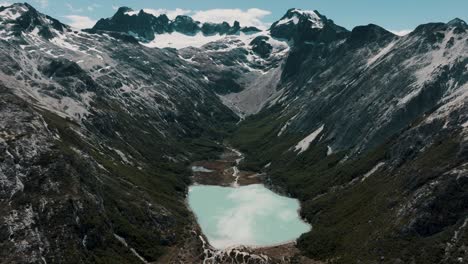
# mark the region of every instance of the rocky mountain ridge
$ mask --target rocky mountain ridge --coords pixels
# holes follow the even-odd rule
[[[218,34],[221,35],[235,35],[241,32],[253,33],[261,31],[254,27],[242,27],[238,21],[235,21],[232,26],[228,22],[216,23],[203,23],[193,20],[190,16],[182,15],[178,15],[172,20],[164,14],[157,16],[147,13],[143,10],[136,12],[127,7],[121,7],[112,18],[104,19],[99,20],[93,28],[94,30],[115,31],[128,33],[142,41],[147,42],[154,40],[156,36],[161,34],[178,32],[187,35],[194,35],[201,33],[206,36]]]

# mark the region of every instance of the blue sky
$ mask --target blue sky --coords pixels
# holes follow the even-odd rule
[[[337,0],[234,0],[163,0],[140,0],[136,1],[124,0],[105,0],[101,1],[81,0],[29,0],[28,2],[43,12],[70,24],[74,24],[82,27],[91,24],[99,18],[112,16],[115,12],[115,7],[128,6],[138,10],[143,8],[168,10],[174,14],[184,13],[195,15],[202,20],[227,18],[227,20],[237,18],[247,23],[270,23],[280,18],[288,9],[293,7],[305,9],[317,10],[333,20],[338,24],[352,30],[354,26],[372,23],[377,24],[390,30],[397,31],[414,29],[419,24],[430,22],[446,22],[455,17],[468,20],[468,0]],[[11,3],[11,0],[0,0],[0,4]],[[205,11],[213,10],[209,12],[198,13],[195,11]],[[172,12],[179,7],[179,12]],[[239,10],[227,10],[229,9],[241,9]]]

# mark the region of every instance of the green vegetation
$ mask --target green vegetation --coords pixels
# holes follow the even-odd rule
[[[190,183],[188,166],[192,161],[215,158],[224,150],[222,146],[213,142],[219,141],[227,131],[216,128],[221,127],[230,128],[233,120],[227,119],[213,125],[205,124],[206,130],[198,130],[200,126],[195,124],[189,135],[180,140],[173,135],[163,136],[149,123],[129,115],[111,106],[105,111],[114,117],[102,116],[83,125],[91,132],[85,136],[78,134],[80,125],[46,111],[41,111],[50,130],[60,136],[60,140],[55,141],[54,151],[38,161],[38,165],[46,167],[56,166],[55,178],[61,185],[61,199],[69,199],[71,207],[70,215],[76,215],[79,219],[74,232],[80,241],[85,241],[86,253],[79,244],[67,245],[67,263],[73,263],[79,260],[89,263],[135,263],[140,262],[129,249],[134,248],[140,256],[151,262],[157,260],[166,252],[167,247],[172,247],[181,242],[193,222],[184,202],[187,187]],[[58,225],[64,221],[65,215],[61,215],[54,219]],[[116,239],[115,235],[125,239],[128,247]],[[125,159],[116,150],[126,154]]]
[[[389,169],[379,170],[363,182],[361,177],[381,162],[395,161],[395,146],[401,144],[396,137],[367,152],[346,161],[347,152],[343,151],[327,155],[327,145],[314,142],[307,151],[299,155],[290,148],[305,137],[299,133],[286,133],[278,138],[278,133],[290,116],[275,117],[276,109],[272,108],[246,120],[234,131],[229,119],[225,119],[227,129],[216,131],[216,127],[200,131],[194,123],[190,135],[181,140],[171,136],[165,138],[144,121],[135,122],[132,118],[119,112],[118,121],[109,122],[112,126],[104,128],[86,123],[93,135],[105,134],[106,141],[100,146],[94,144],[97,140],[80,136],[75,131],[77,124],[49,113],[43,113],[50,128],[62,137],[56,144],[56,151],[37,161],[42,165],[55,162],[61,164],[57,169],[57,178],[65,174],[72,175],[61,179],[73,205],[78,202],[73,197],[87,197],[80,200],[86,214],[79,214],[80,224],[77,232],[81,240],[86,233],[86,248],[89,254],[83,255],[77,246],[68,247],[70,259],[79,258],[95,263],[131,263],[137,261],[128,249],[116,239],[116,234],[148,261],[158,260],[171,247],[181,242],[192,219],[183,201],[190,181],[188,167],[191,161],[215,158],[224,148],[217,143],[228,137],[228,142],[246,154],[246,160],[240,165],[247,170],[267,172],[271,182],[302,202],[302,216],[313,225],[312,231],[300,237],[298,247],[309,257],[334,263],[392,263],[396,261],[420,263],[437,263],[443,258],[445,243],[451,237],[468,203],[463,185],[450,179],[440,184],[429,204],[414,204],[415,210],[401,216],[396,212],[412,199],[413,192],[460,163],[455,153],[459,147],[457,137],[442,137],[421,152],[409,152],[401,154],[404,158]],[[114,149],[127,153],[129,161],[125,161]],[[88,155],[92,159],[84,159],[82,155]]]
[[[423,152],[414,154],[392,169],[379,170],[362,183],[360,178],[381,161],[390,162],[395,154],[391,150],[398,142],[396,137],[374,149],[359,156],[343,162],[346,152],[340,152],[327,156],[327,149],[325,145],[315,143],[305,152],[300,155],[289,149],[302,139],[305,135],[285,134],[278,138],[277,134],[288,117],[276,119],[273,110],[248,119],[239,128],[230,139],[230,143],[244,152],[247,156],[243,166],[252,170],[266,170],[272,182],[276,185],[282,186],[288,193],[302,201],[302,214],[313,226],[312,231],[303,235],[298,241],[299,248],[311,258],[336,263],[394,263],[398,260],[402,263],[439,263],[443,257],[445,244],[440,242],[449,240],[455,225],[467,208],[468,200],[462,186],[450,182],[443,185],[445,189],[435,193],[435,198],[429,209],[419,208],[421,215],[425,215],[424,210],[429,210],[429,217],[411,214],[405,217],[398,217],[397,211],[411,199],[412,192],[459,163],[455,154],[459,146],[456,138],[441,138]],[[433,232],[427,232],[428,225]],[[271,161],[271,166],[264,168]],[[410,221],[418,218],[416,222]]]

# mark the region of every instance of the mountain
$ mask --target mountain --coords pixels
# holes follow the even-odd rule
[[[112,18],[102,19],[91,29],[77,30],[39,12],[27,4],[15,4],[0,8],[0,172],[0,263],[194,263],[206,261],[257,263],[273,263],[308,263],[304,259],[335,263],[463,263],[467,258],[468,152],[468,31],[467,24],[462,19],[422,25],[406,36],[398,36],[376,25],[359,26],[349,31],[318,12],[292,9],[265,31],[226,23],[214,24],[200,23],[187,16],[167,17],[121,7]],[[238,148],[246,155],[241,168],[266,174],[265,183],[272,189],[299,199],[302,206],[301,214],[314,228],[299,238],[294,259],[276,258],[274,254],[242,248],[226,252],[216,251],[206,243],[192,213],[187,209],[185,199],[190,181],[190,164],[195,161],[214,159],[223,152],[225,143]]]
[[[71,31],[70,27],[63,24],[57,20],[49,16],[40,13],[31,6],[27,4],[14,4],[13,6],[7,7],[0,6],[2,33],[17,36],[19,36],[23,33],[30,33],[35,32],[35,34],[47,39],[51,39],[55,37],[57,32]]]
[[[141,47],[134,38],[116,33],[90,34],[57,24],[28,5],[16,4],[1,9],[0,72],[1,87],[0,164],[1,232],[1,262],[12,263],[62,262],[71,263],[138,262],[140,257],[150,261],[156,260],[169,248],[183,241],[193,221],[183,201],[190,174],[187,168],[191,161],[214,156],[223,149],[216,143],[238,118],[206,86],[206,82],[198,72],[172,51]]]
[[[143,10],[137,12],[127,7],[120,7],[113,17],[99,20],[93,28],[94,30],[113,31],[127,33],[144,42],[151,42],[160,35],[178,33],[183,35],[192,36],[199,35],[203,36],[224,35],[234,35],[243,32],[256,32],[261,31],[254,27],[247,27],[241,28],[240,23],[236,20],[231,27],[228,22],[216,23],[203,23],[193,20],[190,16],[178,15],[175,19],[171,20],[164,14],[157,16],[148,13]]]
[[[450,263],[463,262],[467,257],[463,250],[468,237],[466,212],[468,208],[467,177],[467,145],[468,37],[466,24],[461,22],[423,24],[407,36],[399,37],[375,25],[356,27],[344,39],[308,41],[294,45],[284,65],[276,96],[270,99],[258,114],[248,117],[231,137],[232,144],[247,154],[244,169],[266,172],[270,177],[272,186],[283,186],[285,192],[299,198],[304,206],[301,214],[313,225],[313,230],[301,238],[298,245],[310,258],[325,260],[335,259],[339,263],[354,263],[358,260],[365,263]]]
[[[317,11],[311,11],[295,9],[290,9],[280,20],[272,24],[270,31],[273,37],[280,39],[283,39],[299,41],[319,41],[323,42],[334,41],[336,38],[345,37],[348,32],[345,28],[335,25],[333,21],[328,19]]]

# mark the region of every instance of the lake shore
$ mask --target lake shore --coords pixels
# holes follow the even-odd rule
[[[198,223],[195,221],[194,231],[197,235],[187,240],[183,250],[174,250],[179,253],[173,255],[174,259],[180,258],[180,252],[197,252],[201,255],[197,257],[185,254],[184,258],[200,259],[201,263],[230,263],[234,259],[240,263],[293,263],[316,264],[322,263],[310,259],[302,255],[300,251],[296,246],[295,240],[285,242],[273,245],[261,246],[239,246],[226,249],[216,249],[208,243],[208,239],[204,236]],[[240,152],[228,147],[218,160],[213,160],[199,161],[192,163],[191,168],[193,172],[192,177],[193,185],[209,185],[227,187],[247,186],[257,184],[262,184],[270,190],[269,186],[264,184],[266,175],[259,173],[239,170],[237,166],[242,161],[243,157]],[[199,250],[187,250],[187,244],[189,248],[195,246],[202,248]],[[240,262],[238,256],[243,256]],[[283,196],[284,193],[277,193]],[[172,263],[168,261],[165,263]]]

